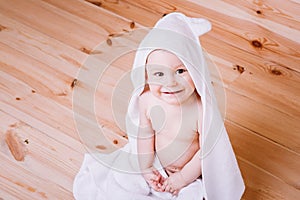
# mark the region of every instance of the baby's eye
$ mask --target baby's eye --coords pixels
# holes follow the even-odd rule
[[[181,74],[187,71],[186,69],[177,69],[176,72],[176,74]]]
[[[156,72],[152,75],[159,77],[164,76],[164,73],[162,72]]]

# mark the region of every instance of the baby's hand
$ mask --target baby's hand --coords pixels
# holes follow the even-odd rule
[[[150,168],[152,169],[148,169],[152,171],[143,174],[144,177],[146,181],[149,185],[152,188],[156,191],[161,192],[163,191],[162,186],[164,182],[165,178],[154,168]]]
[[[163,191],[168,192],[169,192],[173,195],[177,195],[182,188],[187,185],[186,181],[183,178],[180,172],[180,171],[175,173],[171,174],[167,179],[166,178],[162,186]]]

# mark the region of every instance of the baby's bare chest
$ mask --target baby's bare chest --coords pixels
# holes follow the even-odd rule
[[[192,105],[184,107],[177,108],[173,108],[163,107],[158,105],[154,105],[150,110],[149,115],[152,127],[155,132],[157,136],[171,139],[188,140],[193,139],[198,129],[198,119],[199,113],[196,105]]]

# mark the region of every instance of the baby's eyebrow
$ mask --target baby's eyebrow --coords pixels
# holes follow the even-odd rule
[[[177,68],[182,67],[186,68],[184,64],[182,63],[174,67]]]

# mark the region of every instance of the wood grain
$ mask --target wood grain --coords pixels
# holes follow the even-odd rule
[[[272,199],[289,200],[291,199],[296,200],[299,196],[299,190],[286,184],[276,177],[260,168],[257,168],[256,166],[249,163],[245,160],[240,159],[239,162],[240,167],[243,171],[244,180],[247,186],[244,194],[242,199],[259,199],[274,200]]]
[[[20,161],[24,161],[26,154],[27,150],[23,143],[20,139],[18,135],[12,130],[8,130],[5,135],[5,141],[7,145],[8,146],[11,153],[15,159],[15,160]]]
[[[261,1],[239,0],[206,1],[202,0],[164,0],[160,1],[126,0],[42,0],[38,1],[0,0],[0,161],[0,199],[72,199],[72,182],[81,165],[84,153],[93,151],[102,152],[111,152],[127,143],[123,117],[125,116],[131,90],[128,77],[134,57],[134,51],[122,56],[108,65],[110,49],[118,44],[118,38],[123,37],[141,27],[151,27],[165,14],[175,11],[179,11],[193,17],[205,17],[213,23],[213,30],[199,39],[215,71],[212,73],[213,85],[216,89],[225,91],[226,96],[224,104],[227,129],[237,157],[246,185],[245,200],[266,199],[279,199],[296,200],[300,195],[300,179],[298,171],[300,164],[299,127],[300,113],[300,68],[299,17],[300,1],[292,0]],[[79,70],[91,70],[86,67],[88,57],[96,57],[95,66],[107,68],[96,86],[78,77]],[[27,149],[25,159],[21,162],[16,161],[5,139],[5,133],[14,133],[11,141]],[[95,110],[87,109],[90,105],[84,98],[74,101],[73,95],[78,89],[84,97],[93,91],[95,106]],[[89,123],[74,120],[74,107],[76,103],[80,116]]]
[[[278,179],[299,190],[300,186],[300,176],[298,170],[300,166],[300,162],[294,162],[300,159],[300,155],[269,140],[262,136],[258,137],[255,135],[248,129],[228,120],[226,123],[226,127],[228,132],[235,151],[238,156],[243,159],[259,168],[264,170],[270,174],[275,175]],[[253,154],[253,151],[260,152],[264,153]],[[246,170],[243,171],[246,177]]]
[[[10,154],[4,154],[9,151],[7,146],[1,146],[1,161],[6,163],[0,168],[1,174],[1,182],[7,186],[2,187],[3,190],[13,195],[16,200],[24,195],[25,199],[60,198],[70,198],[72,195],[71,191],[72,181],[78,167],[81,161],[80,156],[78,152],[81,148],[71,150],[61,141],[57,141],[25,123],[16,119],[8,114],[1,111],[1,119],[3,122],[0,127],[1,132],[5,132],[8,128],[8,131],[12,129],[18,134],[20,141],[28,140],[28,143],[23,142],[23,144],[27,149],[26,159],[20,164],[18,164],[12,159]],[[60,190],[60,195],[55,193]],[[76,146],[80,147],[79,142]]]

